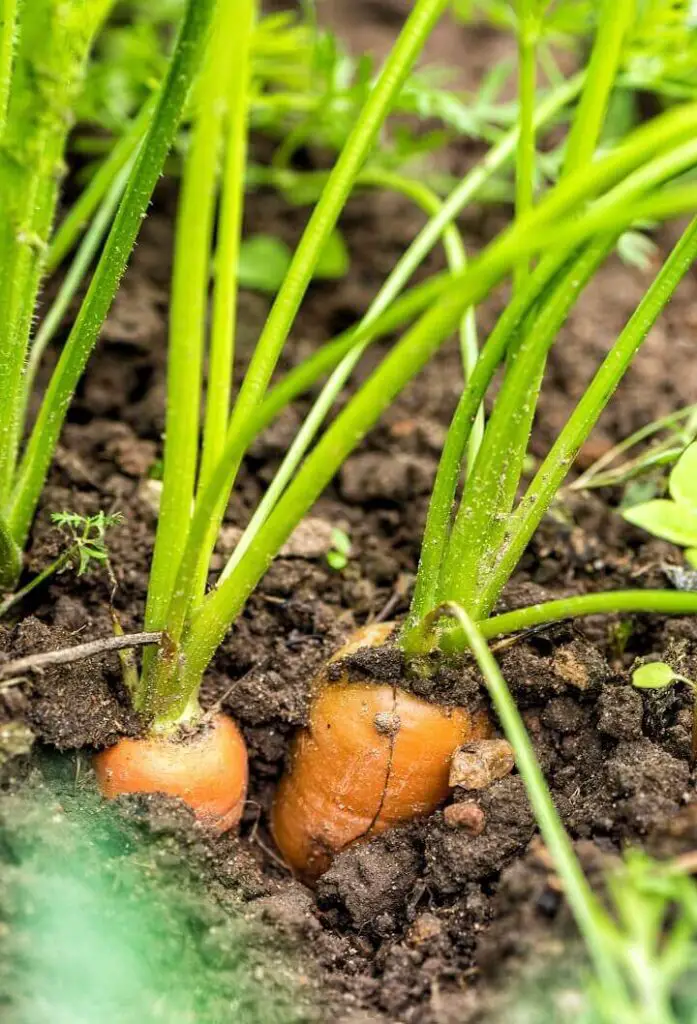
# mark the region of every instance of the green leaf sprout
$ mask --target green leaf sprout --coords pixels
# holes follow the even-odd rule
[[[337,571],[343,570],[347,566],[351,550],[351,540],[347,533],[338,527],[333,527],[331,535],[331,542],[332,546],[327,555],[327,561],[331,568]]]
[[[697,563],[697,442],[693,442],[685,450],[675,465],[669,477],[670,499],[655,499],[625,509],[622,514],[627,521],[660,538],[687,549],[685,555],[691,566]]]

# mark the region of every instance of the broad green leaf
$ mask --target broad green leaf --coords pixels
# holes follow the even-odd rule
[[[686,507],[697,515],[697,443],[692,443],[684,452],[679,459],[670,475],[669,486],[672,498],[682,506]]]
[[[664,499],[658,499],[626,509],[622,514],[627,521],[646,530],[656,536],[682,546],[689,547],[697,547],[697,511]]]
[[[690,548],[684,552],[686,560],[691,567],[697,570],[697,548]]]
[[[344,277],[348,272],[350,261],[348,250],[341,234],[336,228],[330,235],[319,256],[314,274],[315,278],[320,279],[335,280]]]
[[[658,662],[643,665],[634,671],[632,675],[632,683],[636,688],[659,689],[664,688],[672,684],[678,678],[671,667],[664,663]]]
[[[280,288],[291,261],[291,251],[281,239],[271,235],[257,234],[246,239],[241,243],[238,266],[238,282],[240,287],[253,289],[274,295]]]

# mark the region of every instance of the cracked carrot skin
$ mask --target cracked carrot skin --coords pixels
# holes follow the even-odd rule
[[[100,791],[108,799],[131,793],[160,793],[179,798],[191,807],[201,825],[209,831],[220,834],[236,826],[242,815],[248,783],[248,760],[245,742],[235,723],[227,715],[217,714],[190,736],[148,736],[141,738],[125,738],[95,756],[94,766]]]
[[[329,683],[323,671],[317,679],[307,727],[299,731],[291,748],[290,765],[279,786],[272,810],[271,827],[277,846],[294,872],[307,881],[313,881],[329,867],[334,855],[355,840],[378,834],[397,824],[434,811],[449,793],[448,775],[452,753],[463,743],[492,735],[487,715],[471,713],[462,708],[437,706],[395,686],[371,682],[351,683],[347,677]],[[393,623],[359,629],[331,660],[339,661],[363,646],[380,645],[394,629]]]

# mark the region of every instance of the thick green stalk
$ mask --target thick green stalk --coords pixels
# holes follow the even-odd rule
[[[210,257],[217,193],[219,160],[223,139],[223,123],[230,78],[230,40],[234,35],[234,24],[240,1],[218,3],[203,70],[195,92],[196,105],[190,146],[184,163],[176,224],[170,307],[163,485],[146,605],[145,628],[150,631],[162,629],[179,563],[182,541],[189,527],[197,477],[202,379],[210,269]],[[144,673],[150,672],[158,655],[154,648],[144,654]]]
[[[543,463],[510,521],[508,535],[479,606],[484,616],[492,608],[523,553],[526,546],[566,476],[575,458],[654,323],[672,296],[679,283],[697,258],[697,217],[685,231],[599,369]]]
[[[478,623],[483,636],[488,639],[550,624],[567,619],[596,615],[634,614],[697,615],[697,593],[656,590],[629,590],[623,591],[576,596],[547,602],[494,616]]]
[[[6,121],[11,85],[18,12],[18,0],[0,0],[0,139],[2,136]]]
[[[354,186],[356,179],[393,104],[435,24],[445,8],[447,0],[417,0],[377,79],[328,179],[324,189],[307,225],[256,346],[233,410],[229,428],[232,433],[242,432],[245,423],[265,393],[301,302],[309,285],[318,259]],[[201,558],[208,561],[225,506],[221,503],[214,511],[211,521],[216,527],[210,531],[207,549],[201,552]],[[230,468],[231,486],[239,467],[239,460]]]
[[[227,103],[227,134],[223,164],[217,247],[214,263],[214,288],[210,345],[209,349],[205,414],[200,472],[197,484],[197,494],[207,486],[212,472],[222,453],[230,414],[230,401],[233,373],[238,284],[237,275],[242,227],[249,113],[251,94],[251,49],[254,29],[256,0],[239,0],[228,5],[227,27],[221,26],[221,49],[223,62],[227,59],[228,38],[234,34],[236,42],[235,59],[229,72],[225,99]],[[208,560],[204,552],[214,548],[218,523],[212,522],[210,540],[204,546],[191,596],[192,606],[196,606],[204,596],[208,572]]]
[[[367,335],[363,341],[353,346],[333,372],[313,405],[255,511],[218,580],[218,587],[229,576],[253,541],[258,531],[296,471],[331,408],[350,377],[372,339]],[[428,186],[395,173],[378,171],[361,175],[360,181],[401,192],[431,215],[436,215],[442,207],[440,201]],[[372,325],[398,294],[404,284],[403,275],[397,277],[393,270],[356,329],[357,333]],[[453,273],[463,270],[466,265],[466,256],[459,230],[452,224],[444,230],[443,241],[449,266]],[[474,367],[477,356],[476,325],[473,320],[473,308],[465,313],[460,325],[461,343],[464,352],[474,344]],[[473,430],[470,458],[475,459],[479,438]],[[481,406],[476,423],[481,428],[483,413]],[[466,360],[471,361],[469,353]]]
[[[45,351],[61,324],[71,302],[87,273],[90,265],[104,238],[120,201],[135,162],[134,153],[114,179],[81,243],[56,296],[32,342],[25,372],[24,387],[24,411],[33,387],[37,372]]]
[[[515,192],[515,214],[520,217],[533,207],[535,179],[536,145],[534,114],[536,103],[536,81],[537,77],[536,54],[540,23],[537,0],[516,0],[518,51],[518,122],[519,130],[516,157]],[[522,285],[529,271],[528,263],[524,261],[516,266],[515,281],[517,289]]]
[[[497,663],[487,645],[482,625],[474,623],[464,610],[454,603],[449,603],[442,609],[458,622],[483,676],[490,696],[503,730],[515,753],[516,766],[522,779],[542,837],[563,885],[564,893],[598,976],[612,992],[624,991],[625,986],[612,954],[612,942],[617,935],[616,927],[589,885],[555,806],[524,722]]]
[[[56,269],[76,243],[81,232],[90,219],[101,206],[114,181],[123,169],[132,159],[151,119],[156,97],[152,96],[144,105],[125,133],[120,137],[85,188],[69,210],[51,238],[46,258],[45,269],[48,274]]]
[[[559,330],[586,285],[614,247],[615,235],[594,240],[575,258],[547,296],[543,298],[539,312],[524,328],[525,338],[511,356],[504,381],[488,423],[480,455],[467,483],[452,529],[444,562],[438,601],[453,600],[465,607],[470,614],[479,617],[478,598],[496,556],[507,521],[514,504],[532,423],[547,353],[556,339]]]
[[[175,135],[190,85],[197,71],[215,5],[215,0],[189,0],[183,23],[149,128],[93,278],[45,396],[20,469],[18,483],[13,495],[9,520],[13,536],[19,545],[24,544],[68,406],[117,289],[168,151]]]
[[[547,351],[568,311],[564,296],[564,285],[559,284],[561,291],[542,314],[525,325],[519,342],[513,348],[505,383],[489,422],[482,458],[469,480],[453,530],[446,562],[444,587],[438,598],[458,600],[476,616],[478,612],[478,597],[487,565],[495,556],[521,479],[525,454],[544,372]],[[627,10],[634,6],[631,1],[604,8],[591,60],[592,68],[603,67],[600,76],[589,72],[571,133],[569,155],[564,170],[567,175],[588,165],[592,159],[603,124],[609,95],[618,68],[622,41],[628,21]],[[593,252],[588,255],[588,273],[595,270]],[[528,22],[534,19],[534,11],[527,10]],[[521,14],[521,34],[524,27],[524,10]],[[579,275],[584,284],[588,279],[584,272]],[[610,204],[615,201],[612,193],[606,200]],[[602,242],[597,257],[603,258]],[[568,283],[573,291],[574,281],[571,277]],[[639,182],[635,194],[641,192]]]
[[[622,47],[627,30],[632,23],[635,12],[636,0],[602,0],[602,8],[598,30],[587,70],[585,85],[568,137],[563,171],[564,175],[574,172],[591,162],[602,131],[611,92],[614,85],[622,53]]]
[[[111,0],[98,0],[87,8],[83,0],[36,0],[20,9],[19,36],[0,157],[0,268],[0,310],[0,347],[3,357],[0,361],[0,503],[5,501],[10,493],[21,430],[19,415],[23,372],[32,319],[63,166],[63,155],[70,124],[69,115],[80,86],[87,55]]]

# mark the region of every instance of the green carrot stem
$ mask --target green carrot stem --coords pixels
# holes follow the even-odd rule
[[[153,112],[156,97],[154,95],[147,100],[122,136],[118,139],[85,188],[66,214],[51,238],[46,256],[45,270],[49,274],[59,266],[76,243],[84,227],[102,206],[115,180],[121,173],[124,167],[131,162],[142,139]]]
[[[231,12],[226,28],[235,34],[235,59],[230,70],[224,98],[227,105],[225,151],[223,163],[218,231],[219,236],[213,267],[214,285],[205,419],[199,490],[207,484],[213,467],[222,454],[228,422],[235,344],[237,278],[243,207],[249,109],[251,94],[250,61],[255,15],[255,0],[240,0],[227,6]],[[222,50],[223,60],[229,47],[228,39],[223,38]]]
[[[73,108],[89,50],[111,0],[97,0],[87,8],[76,0],[35,0],[30,11],[25,4],[20,8],[19,31],[3,137],[3,158],[0,164],[0,265],[2,269],[0,276],[0,352],[0,502],[5,503],[11,492],[21,432],[22,381],[33,314],[45,258],[47,241],[55,209],[69,124],[65,111]]]
[[[22,555],[21,551],[13,539],[11,531],[4,517],[0,514],[0,590],[8,590],[14,588],[19,578],[22,568]]]
[[[697,614],[697,593],[656,590],[629,590],[623,591],[576,596],[547,602],[494,616],[477,623],[483,636],[489,639],[549,624],[567,619],[593,615],[638,614],[656,614],[676,616]]]
[[[201,493],[208,484],[215,465],[222,455],[229,418],[234,360],[238,281],[237,272],[241,239],[249,112],[252,84],[250,80],[251,56],[255,17],[256,0],[239,0],[234,4],[229,4],[228,27],[221,29],[223,62],[227,60],[228,39],[233,33],[236,41],[236,58],[229,72],[225,98],[228,108],[226,117],[227,127],[223,164],[217,247],[214,262],[214,284],[211,335],[209,350],[205,414],[200,471],[196,493]],[[218,524],[215,518],[211,524],[209,540],[203,545],[196,578],[193,583],[190,598],[194,607],[201,601],[205,593],[208,571],[208,553],[215,546]]]
[[[191,143],[184,163],[176,223],[169,325],[163,487],[146,603],[145,628],[149,631],[161,630],[179,565],[183,538],[189,527],[195,492],[199,454],[199,430],[206,319],[210,273],[210,255],[217,195],[219,157],[223,139],[223,120],[230,80],[230,40],[235,33],[234,24],[242,0],[231,0],[218,3],[202,70],[195,92],[195,107]],[[153,648],[144,654],[144,674],[151,672],[158,652]]]
[[[539,17],[537,0],[516,0],[518,50],[518,134],[515,182],[515,211],[518,218],[532,209],[535,183],[536,145],[534,114],[536,103],[536,80],[537,76],[536,53],[539,31]],[[515,272],[516,288],[521,287],[529,271],[528,264],[525,260],[517,265]]]
[[[515,293],[485,344],[469,385],[460,397],[447,434],[430,500],[415,587],[408,618],[403,629],[400,642],[407,654],[419,645],[420,623],[426,613],[438,603],[456,491],[467,441],[472,425],[474,413],[487,391],[497,368],[503,360],[528,312],[538,301],[541,295],[563,277],[571,263],[571,254],[555,251],[542,259],[523,289]]]
[[[563,172],[564,177],[591,163],[603,126],[611,91],[614,85],[622,54],[622,48],[627,31],[632,23],[635,14],[636,0],[602,0],[602,4],[598,30],[588,66],[585,84],[568,137]]]
[[[211,21],[216,0],[189,0],[184,19],[150,125],[93,278],[44,398],[21,465],[9,512],[9,522],[16,543],[24,545],[70,400],[95,343],[124,271],[144,215],[176,131],[189,88],[200,62],[200,58]]]

